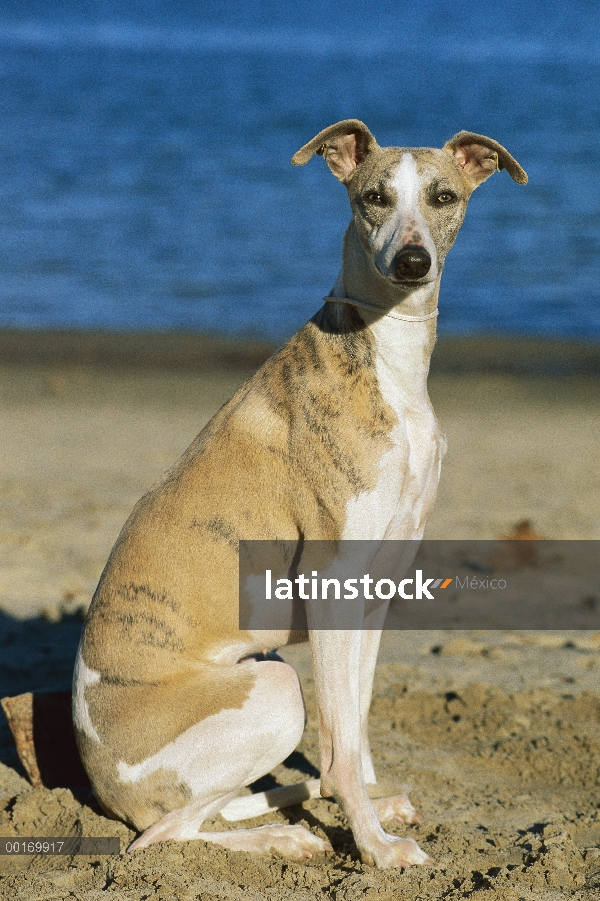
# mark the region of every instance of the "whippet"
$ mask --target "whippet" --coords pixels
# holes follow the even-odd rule
[[[362,121],[348,120],[326,128],[294,155],[292,163],[304,166],[316,152],[347,188],[353,216],[344,238],[341,270],[330,296],[312,319],[248,381],[212,419],[181,458],[137,504],[120,535],[102,575],[86,621],[75,668],[73,713],[80,752],[97,798],[105,811],[143,832],[130,849],[169,839],[203,839],[229,848],[302,857],[331,847],[302,826],[281,824],[222,832],[201,832],[202,822],[220,811],[226,819],[252,815],[314,794],[315,784],[234,800],[241,790],[283,761],[298,746],[306,720],[299,680],[292,666],[258,653],[304,639],[310,641],[319,718],[321,758],[320,795],[335,798],[346,816],[363,860],[383,868],[431,862],[415,841],[386,834],[379,822],[394,818],[405,823],[422,821],[405,795],[370,800],[367,785],[377,783],[367,736],[367,719],[385,604],[364,618],[362,631],[309,629],[308,634],[240,630],[238,618],[238,542],[242,539],[420,539],[433,505],[446,443],[428,397],[426,381],[435,337],[441,268],[460,228],[471,192],[498,169],[506,168],[515,181],[526,184],[527,174],[503,147],[489,138],[462,131],[439,149],[381,148]]]

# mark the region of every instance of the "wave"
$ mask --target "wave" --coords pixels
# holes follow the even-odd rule
[[[45,21],[9,22],[0,20],[0,45],[17,47],[37,47],[51,49],[81,49],[92,48],[138,52],[158,51],[177,52],[247,52],[296,54],[320,56],[343,55],[358,57],[398,54],[399,35],[388,32],[384,38],[379,34],[361,33],[359,41],[355,33],[334,32],[294,29],[251,29],[151,27],[124,22],[52,24]],[[594,45],[586,46],[580,42],[564,43],[558,49],[554,39],[529,41],[507,38],[495,38],[493,42],[483,39],[455,42],[444,47],[445,34],[436,47],[435,60],[469,59],[476,61],[495,60],[538,61],[563,59],[592,62],[600,60],[600,49]],[[403,42],[402,57],[433,57],[430,47],[409,47]]]

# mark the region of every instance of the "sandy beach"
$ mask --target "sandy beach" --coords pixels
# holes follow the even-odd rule
[[[165,845],[118,857],[0,857],[0,898],[22,899],[270,899],[438,899],[600,899],[600,633],[388,632],[384,636],[371,715],[375,765],[382,781],[411,784],[411,798],[426,819],[422,826],[390,827],[389,832],[414,837],[435,861],[435,867],[381,872],[361,864],[346,823],[334,802],[316,800],[255,822],[301,822],[331,841],[334,852],[303,864],[230,852],[203,842]],[[268,345],[181,336],[28,335],[17,332],[0,334],[0,696],[68,688],[82,617],[112,546],[135,501],[179,455],[218,408],[270,353]],[[445,339],[435,349],[429,394],[449,442],[435,511],[426,531],[427,539],[500,538],[525,519],[545,539],[600,539],[600,471],[598,465],[600,350],[593,347],[509,340]],[[0,836],[119,835],[123,853],[134,833],[102,815],[92,798],[64,787],[32,789],[26,781],[5,722],[0,713]],[[279,783],[299,781],[318,766],[318,741],[307,647],[298,647],[283,653],[301,675],[310,721],[298,751],[272,774]],[[592,601],[600,605],[600,580]],[[208,828],[223,828],[217,816]]]

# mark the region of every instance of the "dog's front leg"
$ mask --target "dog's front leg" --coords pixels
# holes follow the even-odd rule
[[[366,791],[361,761],[360,672],[361,642],[361,630],[320,630],[309,632],[319,720],[321,755],[321,794],[326,797],[334,796],[347,818],[363,861],[379,867],[402,867],[432,862],[413,839],[404,839],[385,834]]]
[[[377,780],[372,760],[369,737],[369,711],[378,651],[383,627],[388,607],[387,603],[366,616],[361,634],[360,693],[361,743],[361,758],[363,778],[366,784],[376,784]],[[371,792],[371,801],[379,821],[385,823],[393,820],[406,824],[417,824],[423,822],[423,817],[413,806],[408,797],[398,786],[389,786],[389,792],[379,798],[374,798]]]
[[[360,683],[361,753],[362,770],[365,783],[374,785],[377,781],[372,760],[369,737],[369,711],[371,703],[375,670],[383,626],[389,604],[385,603],[366,617],[361,632]]]

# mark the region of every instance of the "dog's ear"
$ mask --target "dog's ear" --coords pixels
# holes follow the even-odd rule
[[[374,137],[366,126],[361,121],[352,119],[342,121],[323,130],[297,152],[292,158],[292,164],[297,165],[305,165],[315,153],[323,156],[331,171],[342,183],[347,184],[352,177],[356,169],[369,153],[373,151],[378,145]]]
[[[515,182],[522,184],[527,184],[528,176],[519,164],[502,145],[490,138],[462,130],[446,143],[443,149],[451,154],[457,166],[462,169],[467,179],[474,189],[496,171],[506,169]]]

